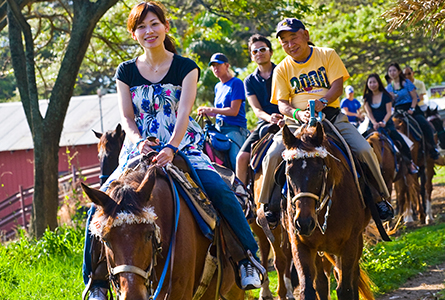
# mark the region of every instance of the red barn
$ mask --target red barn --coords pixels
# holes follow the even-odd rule
[[[10,198],[20,192],[20,187],[27,189],[33,186],[34,181],[33,174],[33,143],[32,138],[21,102],[0,104],[0,154],[0,231],[9,231],[18,223],[22,224],[22,220],[16,220],[17,216],[5,224],[6,219],[11,219],[11,212],[22,210],[20,203]],[[116,93],[102,96],[100,100],[97,95],[72,97],[65,120],[60,142],[59,159],[59,176],[71,172],[72,167],[79,170],[96,165],[98,166],[97,151],[97,139],[92,131],[102,132],[115,128],[120,119]],[[41,113],[45,114],[48,104],[47,99],[39,102]],[[26,201],[30,203],[33,197],[29,196]]]

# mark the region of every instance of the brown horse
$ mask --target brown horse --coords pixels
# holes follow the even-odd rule
[[[424,207],[421,202],[420,191],[419,177],[424,175],[427,168],[427,162],[424,155],[424,149],[422,152],[422,142],[415,139],[412,130],[408,129],[407,121],[412,119],[405,114],[407,113],[396,112],[392,118],[398,131],[408,137],[413,144],[411,150],[413,161],[419,168],[419,174],[407,174],[394,183],[397,197],[397,207],[399,214],[403,216],[404,224],[409,225],[414,222],[414,214],[418,217],[421,222],[425,223],[425,216]]]
[[[373,131],[367,138],[368,143],[370,144],[374,151],[379,162],[382,175],[386,184],[386,185],[390,195],[392,191],[393,182],[395,179],[398,170],[402,174],[407,173],[406,164],[401,164],[399,159],[395,152],[394,153],[393,147],[387,137],[382,133],[378,131]],[[402,168],[403,170],[397,169]]]
[[[336,257],[330,261],[334,264],[338,286],[337,291],[338,299],[359,299],[359,291],[363,299],[374,299],[372,294],[367,276],[360,269],[359,262],[363,248],[363,233],[370,220],[371,216],[369,205],[374,205],[372,199],[366,199],[370,203],[365,207],[361,200],[353,175],[349,168],[347,161],[339,148],[332,145],[326,137],[321,123],[317,122],[315,126],[304,125],[294,136],[286,125],[283,129],[283,141],[286,149],[283,153],[283,157],[286,163],[286,177],[288,188],[288,192],[286,208],[282,222],[287,231],[292,247],[293,260],[297,269],[300,285],[300,299],[329,299],[329,282],[319,256],[322,252],[328,258]]]
[[[176,197],[166,173],[159,167],[142,162],[137,168],[125,172],[119,179],[112,182],[106,193],[83,186],[85,193],[99,208],[94,216],[90,227],[93,233],[104,241],[109,272],[116,293],[120,299],[152,299],[154,289],[157,289],[155,295],[157,299],[191,300],[199,288],[208,250],[212,243],[201,232],[191,212],[182,197]],[[235,285],[233,269],[226,259],[223,263],[223,279],[220,292],[228,299],[243,299],[245,293]],[[211,273],[210,280],[200,299],[208,299],[215,298],[217,287],[217,275]],[[165,278],[162,285],[157,285],[163,282],[161,278]]]
[[[98,156],[100,163],[100,167],[101,173],[99,177],[100,179],[100,185],[102,185],[112,173],[118,165],[119,154],[121,150],[125,137],[125,133],[122,129],[119,123],[114,130],[110,130],[104,133],[100,133],[93,131],[97,138],[99,138],[98,149]]]
[[[261,256],[261,260],[263,267],[267,270],[268,266],[268,262],[271,246],[273,251],[274,259],[274,265],[277,272],[278,281],[277,292],[280,300],[289,300],[294,299],[291,278],[291,271],[292,257],[289,242],[287,238],[286,231],[281,225],[272,230],[274,238],[273,242],[270,241],[260,226],[254,221],[250,225],[257,238]],[[271,300],[274,298],[269,286],[269,280],[267,279],[261,287],[259,300]],[[261,170],[254,175],[254,199],[258,199],[261,190],[262,174]],[[260,203],[255,203],[258,208]]]

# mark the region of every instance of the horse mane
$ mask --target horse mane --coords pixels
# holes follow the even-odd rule
[[[91,229],[93,233],[98,236],[106,236],[112,226],[119,226],[123,224],[146,223],[154,223],[154,220],[157,218],[152,207],[147,207],[147,202],[149,198],[155,182],[159,178],[166,178],[165,174],[159,166],[151,165],[142,162],[139,166],[133,169],[128,169],[116,180],[111,183],[107,191],[108,196],[115,202],[115,205],[109,205],[98,210],[94,216]],[[148,186],[148,188],[141,188],[141,183],[144,187]]]
[[[331,144],[323,130],[323,138],[320,145],[315,141],[314,134],[316,134],[316,127],[312,126],[306,126],[296,133],[295,137],[302,142],[298,145],[298,149],[308,152],[316,152],[318,147],[322,147],[326,149],[329,154],[324,158],[326,165],[329,169],[329,180],[335,184],[341,181],[343,177],[344,172],[349,169],[349,167],[345,159],[342,159],[343,154],[334,146]],[[339,162],[343,165],[343,168],[338,168]]]

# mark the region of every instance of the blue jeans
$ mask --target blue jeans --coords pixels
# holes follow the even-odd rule
[[[227,125],[225,124],[221,126],[217,123],[217,128],[220,132],[224,134],[232,140],[231,147],[229,151],[229,155],[230,161],[232,167],[232,171],[236,169],[236,158],[248,135],[249,135],[249,131],[245,128],[239,126]]]
[[[196,169],[197,174],[209,198],[214,206],[218,211],[226,220],[246,251],[250,250],[256,259],[258,260],[257,256],[258,246],[255,240],[242,210],[241,206],[232,190],[228,187],[220,176],[220,175],[213,171]],[[84,259],[82,268],[84,283],[87,284],[89,279],[88,276],[92,271],[91,250],[92,237],[89,229],[89,225],[96,209],[95,205],[92,205],[88,213],[86,225],[86,231],[84,253]],[[94,282],[91,286],[98,287],[108,287],[108,282]]]

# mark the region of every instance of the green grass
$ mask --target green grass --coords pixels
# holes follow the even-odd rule
[[[445,167],[443,166],[436,166],[435,169],[436,174],[433,178],[433,183],[440,184],[442,185],[445,184]]]
[[[53,232],[47,232],[40,241],[30,240],[21,232],[21,237],[16,241],[0,246],[0,300],[39,299],[80,299],[83,288],[81,269],[83,246],[83,229],[78,229],[62,227]],[[397,288],[409,278],[423,271],[429,266],[445,261],[445,222],[436,225],[423,227],[414,231],[403,231],[400,236],[391,242],[380,243],[371,247],[365,247],[362,259],[362,268],[367,271],[375,285],[373,289],[376,295],[388,292]],[[276,272],[269,273],[272,291],[276,291],[277,283]],[[247,292],[247,299],[258,299],[259,290]],[[445,300],[445,291],[438,295],[438,299]],[[332,299],[336,299],[335,292],[332,292]]]
[[[83,288],[81,269],[84,237],[83,229],[78,229],[62,227],[53,232],[47,231],[42,239],[38,241],[30,240],[21,232],[21,236],[19,240],[0,246],[0,300],[51,299],[80,299]]]
[[[414,231],[404,233],[392,242],[388,242],[380,243],[372,247],[365,247],[362,259],[362,268],[367,271],[375,286],[373,291],[377,294],[382,294],[396,289],[410,278],[427,269],[428,266],[441,263],[445,260],[445,223],[442,223],[432,226],[423,227]]]

